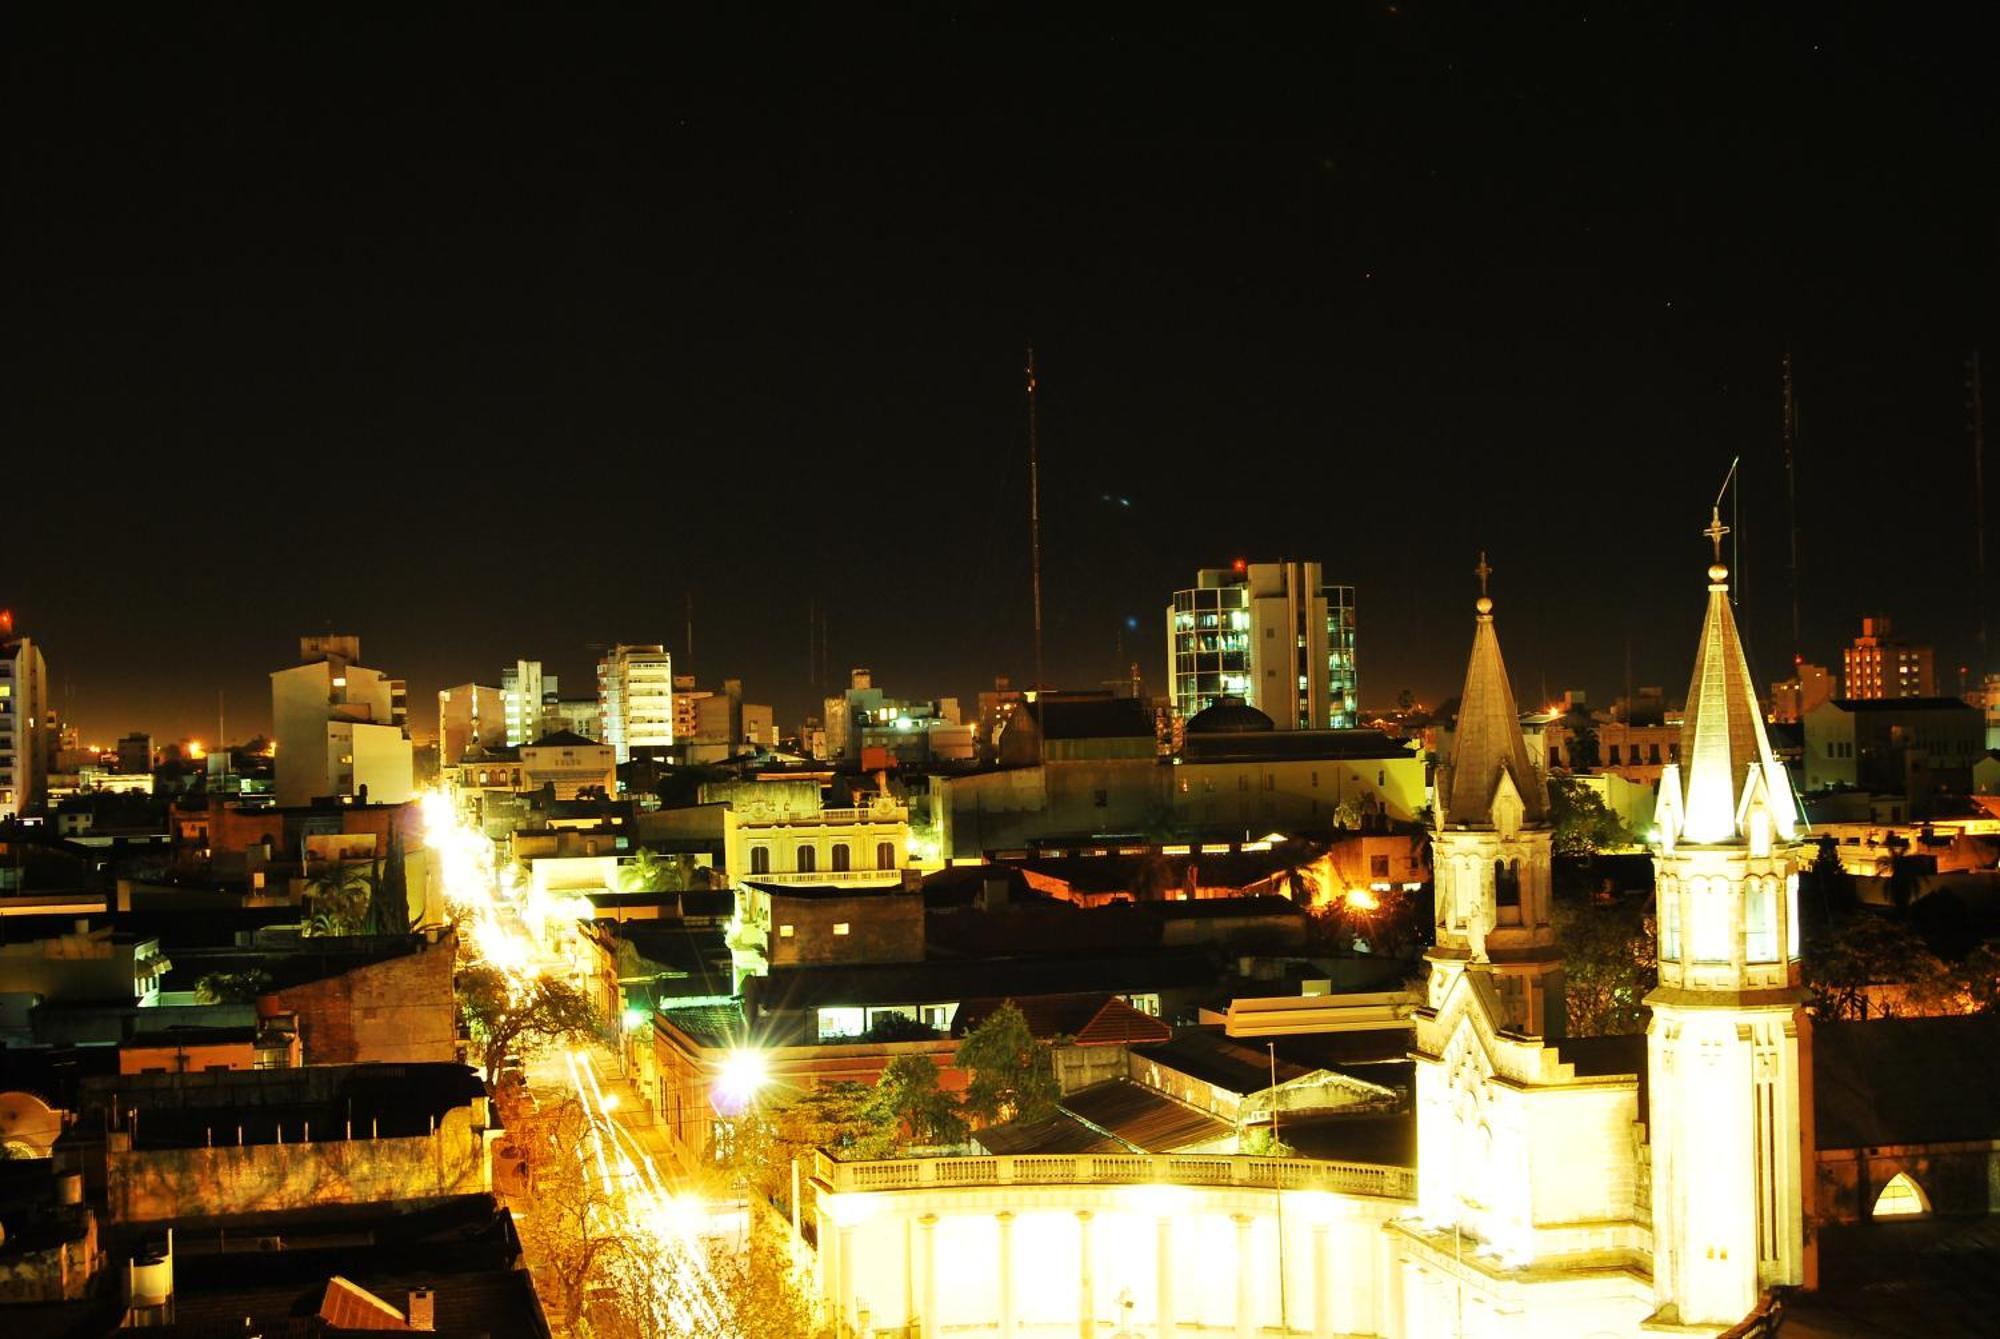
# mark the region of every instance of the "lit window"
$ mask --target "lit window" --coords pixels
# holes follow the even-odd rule
[[[818,1034],[821,1039],[858,1036],[865,1030],[864,1010],[860,1008],[844,1007],[820,1008],[818,1019]]]
[[[1746,891],[1745,926],[1745,955],[1747,961],[1759,963],[1775,962],[1779,958],[1777,936],[1776,880],[1769,878],[1751,878]]]
[[[1678,886],[1668,881],[1660,888],[1659,919],[1660,957],[1667,960],[1678,960],[1681,955],[1680,933],[1681,913],[1681,901]]]
[[[1692,908],[1690,946],[1695,961],[1705,963],[1726,963],[1731,961],[1731,937],[1728,899],[1725,894],[1726,880],[1697,880],[1691,883]]]
[[[1872,1211],[1874,1217],[1918,1216],[1930,1213],[1930,1207],[1919,1185],[1906,1173],[1899,1172],[1886,1183],[1876,1201]]]
[[[832,933],[837,937],[850,935],[850,924],[845,922],[834,923]]]

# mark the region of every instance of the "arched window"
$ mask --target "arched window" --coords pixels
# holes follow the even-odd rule
[[[831,849],[831,871],[836,872],[847,872],[850,868],[850,846],[845,843],[835,843]]]
[[[1745,960],[1754,963],[1769,963],[1779,961],[1776,896],[1776,879],[1767,877],[1751,877],[1746,888],[1745,923]]]
[[[816,871],[816,859],[817,853],[814,847],[806,845],[802,845],[797,848],[796,857],[796,868],[799,873],[811,873]]]
[[[1885,1184],[1872,1209],[1872,1216],[1876,1218],[1925,1215],[1931,1212],[1930,1204],[1918,1183],[1906,1173],[1898,1173]]]
[[[1494,865],[1495,901],[1497,907],[1519,907],[1520,901],[1519,860],[1509,862],[1496,859]]]
[[[881,870],[895,869],[896,863],[895,843],[888,841],[879,842],[876,848],[876,867]]]
[[[770,852],[768,847],[760,845],[752,848],[750,852],[750,873],[755,874],[768,874],[770,870]]]
[[[1670,880],[1662,880],[1658,894],[1659,958],[1675,962],[1681,958],[1681,899],[1678,884]]]

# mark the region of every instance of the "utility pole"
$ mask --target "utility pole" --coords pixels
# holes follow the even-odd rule
[[[1787,488],[1791,614],[1791,629],[1794,665],[1801,663],[1803,655],[1800,604],[1800,584],[1798,539],[1799,529],[1796,499],[1796,435],[1797,421],[1791,355],[1788,349],[1783,356],[1783,407],[1782,436]]]
[[[1988,654],[1988,624],[1985,525],[1985,497],[1983,477],[1983,394],[1979,351],[1975,348],[1967,363],[1974,456],[1974,467],[1977,599],[1979,616],[1978,637],[1981,681],[1992,667]]]
[[[1026,352],[1026,390],[1028,406],[1028,437],[1029,455],[1031,570],[1033,613],[1034,686],[1039,692],[1045,684],[1044,665],[1039,500],[1038,402],[1038,387],[1033,348],[1031,343]]]

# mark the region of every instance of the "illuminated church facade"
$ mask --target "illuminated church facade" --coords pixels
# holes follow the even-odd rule
[[[1104,1152],[818,1164],[817,1291],[846,1333],[1027,1336],[1335,1335],[1504,1337],[1722,1334],[1757,1314],[1770,1288],[1812,1282],[1801,1188],[1810,1134],[1810,1030],[1799,980],[1796,896],[1801,818],[1768,740],[1730,605],[1718,539],[1679,755],[1662,780],[1655,847],[1659,980],[1645,1037],[1564,1038],[1563,968],[1552,908],[1550,799],[1523,741],[1488,597],[1482,592],[1450,766],[1437,777],[1435,945],[1413,1035],[1415,1170],[1303,1159]]]

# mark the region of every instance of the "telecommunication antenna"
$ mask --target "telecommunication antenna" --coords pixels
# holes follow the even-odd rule
[[[1981,678],[1992,668],[1988,655],[1988,625],[1985,524],[1985,495],[1983,477],[1983,394],[1979,351],[1974,349],[1967,364],[1974,457],[1974,466],[1977,599],[1979,616],[1978,639]]]
[[[1792,644],[1795,664],[1800,663],[1803,654],[1800,609],[1799,534],[1796,495],[1796,449],[1797,419],[1791,355],[1788,349],[1783,356],[1783,407],[1782,438],[1786,476],[1789,534],[1789,564]]]
[[[1039,502],[1038,385],[1033,348],[1031,343],[1026,350],[1026,390],[1028,406],[1028,427],[1030,502],[1031,575],[1033,610],[1034,685],[1038,691],[1045,686],[1044,664]]]

